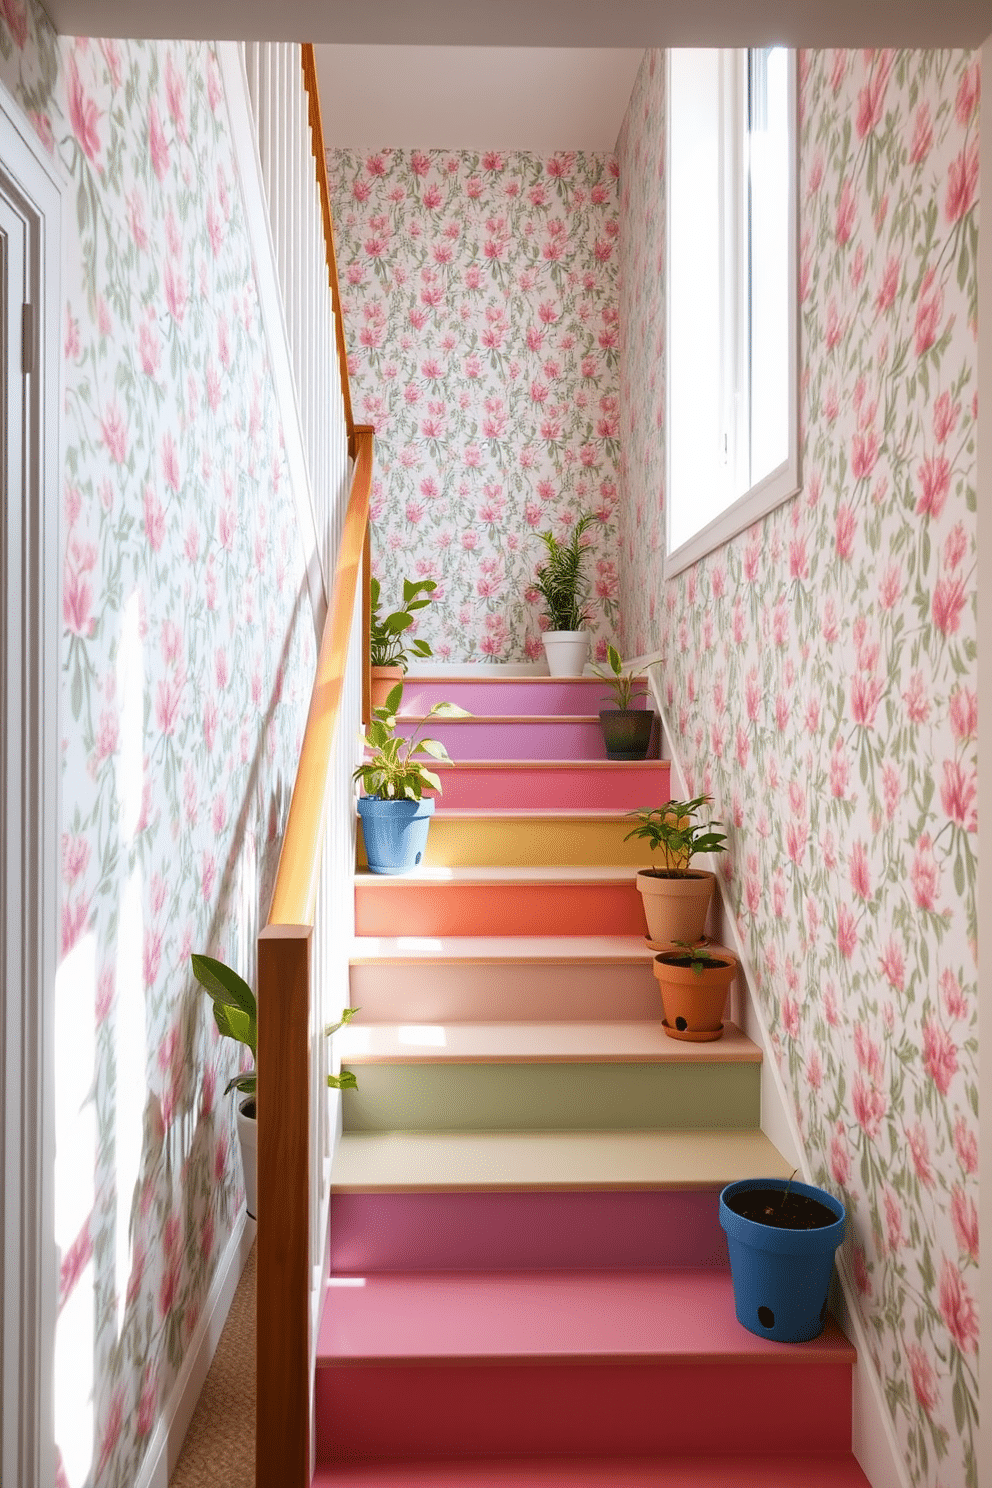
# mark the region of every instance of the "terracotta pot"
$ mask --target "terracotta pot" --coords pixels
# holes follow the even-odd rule
[[[656,876],[651,870],[639,870],[636,879],[636,886],[642,897],[649,940],[665,945],[675,943],[694,944],[702,939],[708,910],[715,886],[715,874],[706,871],[689,869],[684,875],[669,877]]]
[[[671,963],[680,959],[678,952],[664,952],[654,957],[653,970],[659,984],[665,1013],[664,1030],[669,1037],[690,1041],[711,1041],[721,1037],[723,1030],[722,1017],[729,989],[738,971],[738,962],[732,953],[722,948],[709,953],[716,963],[696,972],[691,965],[681,966]]]
[[[385,706],[388,695],[395,685],[404,681],[404,673],[402,668],[398,666],[372,667],[370,690],[371,704],[373,708],[380,708]]]

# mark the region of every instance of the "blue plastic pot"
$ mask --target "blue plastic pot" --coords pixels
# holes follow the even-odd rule
[[[385,800],[361,795],[358,800],[358,809],[361,819],[369,870],[375,873],[396,874],[410,870],[420,864],[425,854],[430,817],[436,804],[431,796],[419,800]]]
[[[738,1215],[726,1203],[735,1193],[756,1189],[783,1190],[790,1184],[784,1179],[750,1178],[726,1186],[720,1195],[719,1218],[728,1240],[737,1320],[754,1335],[790,1343],[812,1340],[822,1331],[826,1317],[828,1293],[836,1250],[844,1237],[845,1207],[832,1195],[816,1187],[793,1181],[790,1190],[816,1200],[836,1214],[836,1223],[813,1230],[790,1230],[762,1224]]]

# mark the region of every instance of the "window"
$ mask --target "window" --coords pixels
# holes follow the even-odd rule
[[[774,47],[748,50],[672,49],[668,55],[668,300],[667,535],[666,575],[678,572],[799,490],[797,332],[795,54]]]

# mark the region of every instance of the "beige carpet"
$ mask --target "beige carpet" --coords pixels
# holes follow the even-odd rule
[[[256,1249],[252,1246],[177,1464],[170,1480],[170,1488],[253,1488],[255,1469],[255,1301]]]

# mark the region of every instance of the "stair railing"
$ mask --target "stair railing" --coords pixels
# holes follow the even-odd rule
[[[353,424],[312,46],[294,46],[254,43],[245,48],[245,60],[300,405],[325,576],[333,572],[313,691],[267,925],[258,939],[258,1136],[256,1488],[309,1488],[312,1470],[314,1362],[326,1267],[331,1158],[340,1122],[340,1097],[326,1088],[331,1056],[322,1030],[349,1001],[347,947],[354,930],[353,888],[355,837],[352,776],[368,694],[368,526],[373,464],[373,430]],[[338,470],[353,461],[349,495]]]

